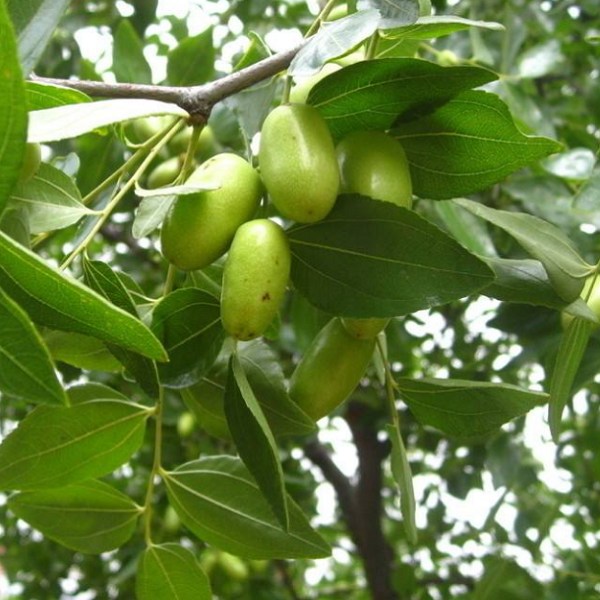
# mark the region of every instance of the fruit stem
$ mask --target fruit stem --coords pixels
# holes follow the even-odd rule
[[[388,404],[388,409],[393,426],[399,430],[400,424],[400,420],[398,410],[396,409],[395,396],[395,389],[396,385],[394,381],[387,355],[379,335],[376,341],[377,349],[380,355],[384,369],[385,375],[385,382],[386,396]]]
[[[167,296],[173,289],[174,281],[176,273],[176,268],[173,264],[169,264],[168,268],[164,287],[163,292],[163,296]]]
[[[192,130],[192,135],[189,141],[185,156],[184,163],[181,170],[180,177],[181,181],[186,181],[194,167],[194,158],[199,138],[205,125],[201,125],[199,126],[194,126]]]
[[[89,244],[104,224],[118,204],[127,194],[163,147],[182,127],[182,122],[178,121],[165,132],[161,132],[162,137],[150,150],[142,163],[123,186],[100,213],[98,220],[79,244],[63,262],[60,266],[61,271],[66,269],[73,261]],[[146,149],[146,144],[139,150]],[[151,138],[148,143],[155,138]]]
[[[161,469],[162,449],[162,419],[164,399],[164,388],[160,385],[158,399],[154,409],[155,423],[154,450],[154,455],[152,468],[149,477],[147,489],[144,504],[144,538],[147,545],[149,546],[153,544],[151,536],[152,514],[153,497],[155,486],[155,481],[159,474]]]

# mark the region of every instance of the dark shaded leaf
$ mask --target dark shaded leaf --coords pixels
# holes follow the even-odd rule
[[[136,579],[136,594],[138,600],[213,600],[209,580],[192,553],[178,544],[172,543],[149,546],[142,554],[138,563]]]
[[[230,357],[224,402],[224,407],[228,425],[240,457],[258,484],[262,492],[284,530],[288,530],[289,520],[282,470],[275,441],[261,408],[248,381],[238,355],[234,352]]]
[[[334,138],[339,139],[352,131],[370,129],[387,130],[400,118],[430,113],[461,92],[494,80],[497,76],[491,71],[476,67],[459,67],[445,68],[427,61],[413,58],[387,58],[358,62],[328,76],[316,84],[309,94],[308,103],[314,105],[326,120]]]
[[[311,527],[302,512],[288,495],[287,499],[290,521],[288,533],[282,529],[256,484],[240,460],[230,456],[215,456],[204,458],[181,465],[174,471],[163,473],[170,502],[176,510],[184,524],[197,536],[208,543],[231,553],[248,558],[319,558],[330,555],[330,547]]]
[[[495,431],[505,423],[548,401],[548,394],[531,391],[507,384],[446,379],[427,379],[415,380],[401,377],[397,382],[402,397],[415,416],[421,423],[438,429],[450,436],[466,440],[479,439]]]
[[[225,334],[220,321],[220,305],[218,300],[207,292],[193,288],[185,288],[174,291],[159,302],[152,313],[152,329],[163,343],[169,355],[169,362],[159,367],[160,380],[165,386],[178,388],[186,387],[195,383],[205,374],[214,362],[220,350]]]
[[[395,205],[358,196],[341,196],[331,213],[323,220],[314,224],[293,226],[288,232],[292,254],[291,276],[296,288],[314,305],[331,314],[352,317],[389,317],[406,314],[461,298],[477,291],[492,281],[493,276],[487,265],[466,250],[447,234],[412,211]]]
[[[470,194],[488,187],[523,167],[561,149],[561,144],[548,138],[523,135],[516,127],[506,105],[495,95],[487,92],[470,90],[460,94],[430,115],[411,121],[396,124],[392,133],[405,149],[410,165],[414,193],[424,198],[447,199]]]

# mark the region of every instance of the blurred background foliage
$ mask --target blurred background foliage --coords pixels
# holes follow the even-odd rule
[[[401,415],[417,496],[418,545],[409,545],[403,530],[392,478],[368,481],[368,469],[386,467],[387,450],[381,435],[384,426],[383,391],[373,369],[349,404],[329,419],[316,440],[290,439],[282,447],[288,489],[335,549],[332,558],[319,561],[244,561],[208,548],[200,554],[218,599],[278,600],[343,597],[354,600],[369,598],[361,557],[354,548],[345,515],[318,453],[325,447],[347,482],[382,504],[385,547],[392,554],[394,594],[402,599],[464,598],[494,600],[545,598],[554,600],[596,598],[600,596],[600,431],[599,402],[600,334],[593,335],[558,447],[551,443],[543,408],[507,425],[493,437],[467,445],[418,424],[406,408]],[[475,197],[490,206],[535,214],[561,227],[591,264],[600,258],[600,168],[596,165],[600,127],[600,7],[596,0],[456,0],[432,0],[435,13],[502,22],[505,32],[472,29],[402,50],[429,60],[483,64],[501,75],[490,88],[505,100],[523,132],[552,137],[564,144],[565,152],[517,173]],[[232,69],[252,41],[260,55],[262,38],[275,50],[305,32],[318,8],[303,1],[243,1],[73,0],[36,70],[37,75],[190,85],[209,81]],[[539,390],[555,356],[561,330],[559,313],[543,308],[471,298],[394,321],[388,329],[389,354],[395,369],[402,376],[440,376],[512,383]],[[115,552],[97,557],[75,554],[45,540],[7,512],[2,501],[0,508],[2,563],[16,597],[29,600],[134,598],[135,557],[142,549],[142,537]],[[148,297],[155,294],[167,268],[152,239],[134,239],[130,229],[137,201],[132,194],[90,249],[91,255],[130,275]],[[88,135],[48,147],[45,153],[75,175],[83,193],[90,190],[122,163],[127,150],[117,135]],[[230,452],[230,445],[201,429],[176,393],[167,395],[164,462],[174,466],[204,454]],[[279,340],[269,340],[289,374],[295,353],[302,350],[327,318],[297,298],[282,314]],[[257,108],[238,98],[217,107],[210,121],[220,148],[245,154]],[[149,431],[147,448],[135,457],[135,468],[122,468],[114,483],[140,502],[152,458]],[[117,376],[58,363],[64,381],[74,385],[93,379],[135,398],[138,388]],[[177,540],[201,552],[201,543],[190,538],[161,495],[157,500],[157,517],[162,517],[158,542]],[[509,236],[473,221],[471,234],[509,259],[523,254]],[[85,222],[52,235],[41,247],[46,257],[57,257],[85,228]],[[6,424],[23,415],[26,408],[17,401],[3,403],[0,417]],[[422,198],[415,209],[442,225],[438,204]],[[376,520],[364,502],[362,520]],[[370,446],[382,451],[374,458]]]

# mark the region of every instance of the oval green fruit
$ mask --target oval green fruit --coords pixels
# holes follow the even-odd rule
[[[580,294],[580,297],[585,300],[588,306],[599,319],[600,317],[600,277],[596,277],[595,275],[591,275],[586,280],[583,288]],[[561,326],[565,330],[574,317],[572,314],[562,311],[561,316]],[[596,323],[594,325],[595,330],[599,327]]]
[[[347,399],[360,381],[372,357],[376,342],[374,338],[364,340],[358,339],[349,334],[339,318],[334,318],[318,333],[293,373],[290,382],[289,395],[300,407],[303,411],[316,421],[330,413]]]
[[[274,205],[284,217],[303,223],[315,222],[325,217],[333,207],[339,190],[339,174],[332,137],[323,118],[314,107],[303,104],[293,104],[276,107],[266,118],[261,133],[259,153],[259,164],[263,181]]]
[[[26,145],[19,177],[19,181],[22,183],[26,182],[33,177],[40,167],[41,161],[41,146],[37,143],[28,143]]]
[[[350,134],[339,143],[336,149],[341,179],[341,192],[346,193],[357,193],[374,199],[391,202],[400,206],[408,208],[412,208],[412,187],[410,173],[406,154],[398,141],[383,132],[375,131],[358,131]]]
[[[195,156],[200,160],[204,160],[216,154],[218,150],[218,144],[212,129],[209,125],[205,125],[202,130],[197,141]],[[176,154],[183,154],[187,151],[193,132],[193,127],[188,126],[172,138],[168,144],[170,150]]]
[[[179,157],[173,157],[157,165],[149,174],[147,180],[147,187],[150,189],[160,188],[172,184],[181,171],[182,163]]]
[[[179,196],[172,206],[163,224],[161,232],[161,240],[163,255],[175,266],[184,270],[194,270],[201,269],[209,265],[226,252],[238,227],[253,216],[257,209],[262,193],[262,186],[257,172],[246,160],[234,154],[224,153],[211,158],[196,169],[188,179],[189,184],[210,181],[221,182],[221,187],[215,190],[205,191]]]
[[[341,321],[347,332],[353,337],[360,340],[364,340],[375,339],[380,332],[386,327],[390,320],[387,318],[363,318],[359,319],[353,318],[342,318]]]
[[[283,300],[289,277],[291,260],[289,245],[286,234],[278,224],[267,219],[257,219],[244,224],[236,231],[224,268],[221,301],[221,317],[223,326],[230,335],[239,340],[250,340],[262,335],[274,319]]]
[[[329,75],[341,69],[340,65],[333,63],[326,63],[319,72],[314,75],[307,77],[299,78],[297,82],[292,88],[290,92],[290,101],[293,103],[305,103],[312,88],[320,81]]]

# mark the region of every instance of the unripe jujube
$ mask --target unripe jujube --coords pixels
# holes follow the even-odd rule
[[[332,137],[323,118],[314,107],[302,104],[277,106],[266,118],[261,133],[259,156],[261,176],[274,205],[284,217],[303,223],[309,223],[323,219],[331,210],[336,200],[339,188],[339,174]]]
[[[221,317],[223,326],[228,333],[238,340],[250,340],[263,334],[275,317],[284,296],[289,277],[291,258],[288,240],[284,231],[278,224],[267,219],[257,219],[244,224],[237,230],[229,251],[223,274],[221,305]]]
[[[316,421],[330,413],[346,400],[359,383],[371,359],[376,343],[374,338],[361,340],[349,334],[339,318],[334,318],[317,334],[291,377],[289,395],[305,413]]]
[[[195,170],[188,180],[189,184],[211,181],[219,182],[222,186],[215,190],[205,191],[179,196],[171,208],[163,224],[161,235],[162,251],[166,258],[177,267],[184,270],[194,270],[201,269],[209,265],[226,252],[238,227],[253,216],[258,207],[262,191],[262,186],[258,174],[246,160],[234,154],[223,153],[208,160]]]
[[[341,193],[357,193],[374,199],[391,202],[403,207],[412,208],[412,187],[407,157],[399,142],[387,134],[377,131],[356,131],[345,137],[338,145],[336,149],[340,172],[341,182]]]

